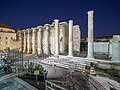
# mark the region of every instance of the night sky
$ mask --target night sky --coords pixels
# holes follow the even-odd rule
[[[120,36],[120,0],[0,0],[0,23],[3,23],[8,25],[15,29],[22,29],[32,27],[39,25],[43,25],[48,23],[52,23],[54,19],[58,19],[61,21],[65,21],[74,20],[74,25],[78,24],[80,27],[82,33],[82,37],[86,37],[87,35],[87,11],[92,10],[94,10],[94,29],[95,37],[107,36],[111,36],[115,34],[119,34]]]

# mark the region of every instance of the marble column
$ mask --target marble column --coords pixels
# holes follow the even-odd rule
[[[69,45],[68,49],[69,48],[68,52],[68,56],[73,56],[73,20],[69,20],[69,43],[68,47]]]
[[[59,56],[59,20],[55,19],[54,22],[55,20],[55,55],[58,56]]]
[[[30,40],[30,33],[31,33],[30,29],[27,29],[27,53],[31,53],[31,49]]]
[[[46,34],[45,32],[46,36],[45,34],[45,40],[46,50],[46,54],[50,54],[49,43],[49,32],[50,28],[49,24],[45,24],[45,30]]]
[[[37,40],[38,44],[37,42],[38,50],[37,48],[38,52],[37,50],[38,54],[41,54],[42,52],[42,26],[38,26],[37,28],[38,28],[37,36]]]
[[[21,53],[22,49],[22,31],[19,31],[17,32],[19,37],[18,36],[20,44],[19,50]]]
[[[94,54],[93,56],[94,51],[93,40],[93,13],[95,12],[91,11],[86,12],[88,13],[88,53],[87,58],[94,58]]]
[[[27,41],[26,34],[26,30],[23,30],[24,36],[24,45],[23,52],[26,52],[26,46],[27,48],[26,43],[26,39]]]
[[[36,28],[32,28],[32,53],[35,54],[36,52],[36,47],[37,49],[36,44]]]

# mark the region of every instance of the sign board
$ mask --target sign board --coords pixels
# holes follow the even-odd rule
[[[35,70],[34,73],[34,75],[39,75],[40,74],[39,70]]]

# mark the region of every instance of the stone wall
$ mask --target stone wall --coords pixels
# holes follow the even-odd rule
[[[112,59],[110,60],[115,61],[120,61],[120,35],[114,35],[112,40],[109,42],[94,42],[94,53],[97,54],[105,54],[109,56],[110,57],[112,57]]]
[[[80,30],[79,25],[77,25],[73,27],[73,51],[74,55],[75,55],[79,56],[80,52],[80,39],[81,35],[80,34]]]
[[[109,42],[94,42],[94,53],[103,54],[109,54],[109,48],[110,50],[109,46]]]

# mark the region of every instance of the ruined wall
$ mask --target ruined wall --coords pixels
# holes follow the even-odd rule
[[[68,38],[68,35],[66,35],[67,33],[67,27],[66,29],[67,25],[67,22],[62,22],[61,24],[60,22],[59,29],[60,27],[59,36],[59,40],[60,50],[60,54],[65,54],[66,52],[66,41],[67,43],[66,39]]]
[[[73,51],[74,55],[75,55],[79,56],[80,52],[80,40],[81,34],[80,33],[80,29],[79,25],[75,25],[77,26],[73,26]]]
[[[109,54],[109,42],[94,42],[94,53],[103,54]]]
[[[55,44],[56,46],[55,39],[55,31],[54,22],[51,24],[46,24],[43,26],[38,26],[33,28],[33,27],[29,29],[30,31],[31,31],[30,36],[30,47],[28,44],[27,38],[28,40],[29,36],[28,34],[27,36],[27,31],[28,29],[24,30],[21,31],[21,32],[23,35],[23,48],[27,48],[27,49],[24,50],[28,50],[28,47],[29,46],[29,48],[31,48],[30,51],[31,54],[36,48],[36,51],[40,51],[40,47],[38,45],[41,45],[41,49],[42,49],[40,53],[49,54],[53,54],[54,56],[55,52]],[[63,54],[67,55],[68,51],[68,47],[69,49],[68,44],[69,44],[68,42],[69,38],[68,40],[69,33],[67,32],[69,32],[68,23],[66,22],[60,22],[59,25],[59,49],[60,55],[64,55]],[[74,26],[73,27],[73,51],[75,55],[78,54],[79,56],[80,50],[80,29],[78,25]],[[38,32],[41,27],[43,29],[39,31],[41,32],[41,36],[39,36]],[[33,37],[34,34],[32,33],[35,33],[35,40]],[[41,39],[40,43],[38,40],[40,40],[37,38],[41,38]],[[24,38],[26,38],[26,41],[24,41]],[[37,50],[38,48],[39,47],[39,50]],[[19,34],[18,36],[20,37]],[[37,53],[39,52],[34,52]],[[34,43],[33,41],[34,39]],[[35,44],[35,48],[34,46]]]

